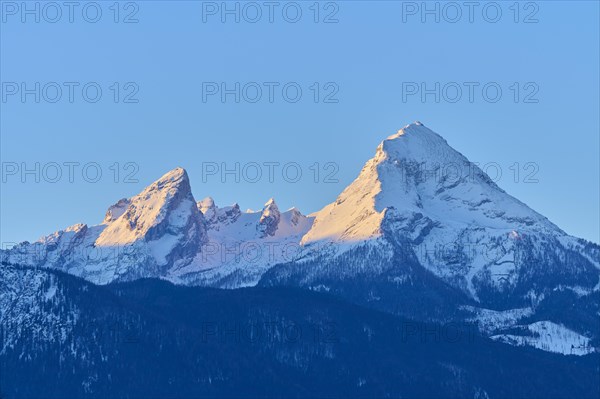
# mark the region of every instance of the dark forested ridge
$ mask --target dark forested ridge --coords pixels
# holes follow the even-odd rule
[[[345,397],[576,398],[597,398],[599,394],[599,355],[566,356],[496,343],[480,335],[472,326],[453,323],[444,325],[420,323],[345,302],[330,295],[292,288],[252,288],[229,290],[178,286],[159,280],[143,280],[100,287],[60,272],[3,266],[0,281],[2,300],[0,392],[2,398],[99,398],[286,397]]]

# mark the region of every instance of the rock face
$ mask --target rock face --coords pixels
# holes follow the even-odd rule
[[[105,216],[104,223],[108,223],[112,222],[120,217],[127,209],[130,203],[129,199],[123,198],[113,205],[108,209]]]
[[[274,199],[270,199],[264,206],[257,228],[262,238],[269,236],[274,236],[277,230],[280,221],[281,215],[277,206]]]
[[[215,223],[216,215],[216,207],[214,201],[212,197],[207,197],[199,202],[198,201],[197,206],[199,210],[203,215],[207,224]]]

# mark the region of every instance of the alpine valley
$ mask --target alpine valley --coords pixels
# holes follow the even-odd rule
[[[600,245],[567,234],[556,225],[498,187],[489,176],[418,121],[385,139],[351,184],[331,204],[308,216],[293,208],[283,212],[271,198],[260,211],[242,211],[238,205],[218,206],[210,197],[196,201],[185,169],[171,170],[134,197],[121,199],[109,207],[101,225],[78,224],[44,237],[35,243],[24,242],[1,252],[0,291],[0,396],[9,398],[152,397],[323,397],[598,398],[600,393]]]

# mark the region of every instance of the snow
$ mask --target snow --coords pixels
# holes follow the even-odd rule
[[[34,244],[23,243],[3,255],[9,263],[32,266],[56,268],[87,279],[97,284],[106,284],[125,276],[134,277],[150,277],[154,266],[163,266],[168,264],[170,260],[189,263],[193,257],[185,258],[187,253],[196,251],[202,240],[203,217],[196,207],[186,172],[180,167],[166,174],[149,186],[139,194],[129,199],[122,199],[109,208],[102,224],[89,227],[84,224],[77,224],[42,238]],[[149,268],[140,268],[140,264]]]
[[[152,256],[157,262],[158,265],[167,265],[167,256],[177,245],[181,239],[181,236],[173,235],[169,234],[165,234],[158,239],[157,240],[149,241],[147,245]]]
[[[212,220],[215,216],[215,205],[214,201],[212,197],[207,197],[200,201],[198,203],[198,209],[199,209],[201,213],[203,213],[206,220]]]
[[[474,316],[469,320],[477,322],[480,330],[481,331],[488,334],[493,335],[495,331],[516,325],[521,319],[533,315],[534,311],[531,307],[511,309],[502,311],[480,308],[476,308],[469,306],[463,308],[468,311],[473,312]]]
[[[44,296],[46,300],[47,301],[48,301],[55,297],[57,291],[57,287],[56,286],[53,286],[49,287]]]
[[[559,230],[544,218],[500,189],[478,168],[472,164],[461,154],[451,148],[443,138],[419,122],[407,126],[385,140],[378,146],[375,157],[368,161],[357,178],[340,195],[334,203],[328,205],[317,213],[313,229],[302,239],[303,243],[325,240],[342,241],[358,241],[382,235],[381,226],[386,209],[393,209],[401,215],[420,213],[436,221],[442,221],[451,228],[456,229],[474,225],[513,232],[515,225],[535,222],[552,231]],[[506,213],[499,215],[497,209],[501,209]]]
[[[302,251],[298,241],[311,227],[313,219],[302,215],[295,207],[281,214],[274,200],[269,199],[261,212],[241,212],[237,205],[220,208],[213,203],[210,208],[204,208],[206,212],[215,213],[211,219],[205,214],[208,223],[208,238],[194,260],[188,265],[174,271],[168,278],[175,282],[185,282],[191,279],[206,285],[210,285],[219,280],[240,272],[245,275],[240,281],[236,282],[236,286],[248,286],[255,285],[262,274],[275,264],[291,261]],[[273,234],[265,234],[266,230]]]
[[[590,345],[590,339],[563,326],[549,321],[540,321],[525,326],[530,335],[520,335],[504,334],[492,336],[491,338],[498,341],[520,346],[530,346],[547,351],[567,355],[576,355],[580,356],[595,352],[595,348]]]
[[[478,295],[472,280],[484,272],[492,275],[492,283],[502,289],[516,282],[515,242],[521,239],[523,234],[548,234],[559,237],[566,237],[565,233],[545,218],[499,188],[486,174],[453,148],[439,135],[418,122],[407,126],[390,136],[378,146],[375,156],[366,163],[359,175],[339,196],[335,201],[316,213],[313,227],[301,240],[302,245],[330,242],[341,248],[335,255],[365,243],[375,245],[384,237],[401,237],[412,243],[415,254],[421,263],[436,275],[450,282],[462,281],[461,287],[478,301]],[[452,265],[452,259],[457,259],[456,266]]]
[[[185,171],[181,168],[177,168],[163,176],[139,194],[131,199],[126,212],[109,224],[96,241],[97,246],[111,246],[129,244],[145,236],[148,231],[162,222],[166,216],[166,206],[173,198],[181,186],[189,185]],[[194,201],[184,201],[172,216],[175,223],[180,227],[191,215],[191,208],[196,205]]]
[[[11,267],[3,266],[0,270],[0,329],[5,333],[0,343],[0,355],[25,337],[33,337],[40,343],[55,341],[66,342],[66,335],[71,332],[79,316],[79,310],[69,307],[65,302],[65,297],[54,276],[37,270],[18,270]],[[53,306],[45,306],[48,302]]]
[[[107,210],[105,218],[103,223],[109,223],[119,218],[127,209],[130,203],[129,199],[123,198],[113,205]]]

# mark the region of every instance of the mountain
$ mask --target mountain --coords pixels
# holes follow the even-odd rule
[[[208,239],[194,260],[185,267],[181,268],[168,276],[171,281],[182,284],[234,288],[256,285],[264,272],[274,265],[293,260],[299,251],[299,241],[312,225],[313,218],[305,216],[295,208],[281,212],[274,199],[270,199],[259,212],[248,211],[242,212],[237,204],[221,208],[217,207],[209,196],[197,204],[206,218]]]
[[[204,217],[198,209],[192,193],[187,173],[181,167],[171,171],[149,186],[139,194],[129,199],[122,199],[108,209],[103,224],[89,227],[84,224],[78,224],[45,237],[32,244],[27,242],[17,245],[4,255],[4,261],[8,263],[58,269],[87,279],[98,284],[105,284],[117,280],[130,280],[144,277],[161,276],[174,267],[189,263],[207,238]]]
[[[71,398],[150,397],[173,398],[222,397],[406,397],[420,398],[443,397],[497,398],[520,397],[569,398],[595,398],[600,390],[598,378],[600,355],[563,356],[526,348],[511,347],[485,338],[467,326],[422,324],[341,301],[330,295],[291,288],[249,288],[233,290],[178,286],[157,279],[141,279],[131,282],[98,286],[79,278],[54,270],[3,265],[0,273],[0,396],[8,398]]]
[[[598,247],[569,236],[548,220],[502,190],[480,169],[448,145],[444,139],[420,123],[414,123],[384,140],[377,149],[375,157],[367,162],[357,179],[340,194],[336,201],[317,212],[313,227],[301,241],[310,250],[311,246],[335,248],[334,255],[367,244],[384,257],[394,257],[394,245],[400,245],[414,256],[416,261],[437,277],[458,288],[480,303],[499,300],[514,301],[514,293],[523,297],[540,295],[530,287],[531,280],[550,279],[547,284],[559,283],[587,294],[599,288],[598,272],[600,268]],[[534,250],[530,258],[522,251],[524,247]],[[565,267],[570,260],[575,264],[568,272]]]
[[[340,194],[336,201],[317,212],[312,228],[302,239],[305,257],[269,269],[260,282],[262,286],[289,285],[330,292],[350,300],[383,310],[425,320],[476,320],[489,335],[507,342],[532,345],[564,353],[593,351],[600,336],[598,296],[600,288],[600,246],[568,235],[548,220],[502,190],[479,168],[449,146],[442,137],[418,122],[402,129],[382,142],[355,180]],[[544,344],[538,330],[543,327],[552,338]],[[563,340],[566,335],[574,338],[565,350]],[[550,303],[562,312],[547,313]],[[519,327],[518,338],[508,330]]]
[[[442,137],[418,122],[405,127],[382,142],[356,178],[333,203],[307,217],[294,208],[282,212],[271,198],[260,212],[242,211],[238,205],[218,207],[210,197],[198,202],[192,196],[188,175],[181,167],[171,171],[136,196],[120,200],[108,209],[103,223],[96,226],[76,225],[32,243],[23,243],[1,253],[6,264],[58,269],[100,285],[154,276],[182,285],[197,285],[223,288],[287,286],[327,292],[350,302],[425,322],[476,322],[481,332],[496,340],[566,354],[585,354],[595,351],[600,343],[600,245],[570,236],[541,215],[500,189],[483,171],[450,146]]]
[[[210,197],[198,202],[193,197],[187,173],[183,168],[176,168],[163,176],[134,197],[121,199],[109,208],[102,224],[89,227],[84,224],[78,224],[44,237],[34,243],[24,242],[2,253],[3,262],[10,264],[57,269],[86,279],[96,284],[105,284],[115,281],[128,281],[146,277],[158,277],[189,285],[196,284],[220,286],[231,288],[256,284],[264,271],[274,264],[292,260],[300,239],[312,226],[312,218],[304,216],[295,208],[281,212],[273,199],[269,200],[261,212],[242,212],[238,205],[219,208]]]

